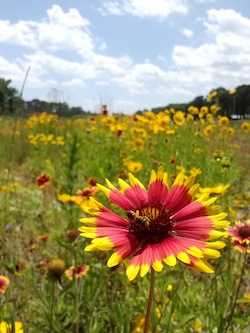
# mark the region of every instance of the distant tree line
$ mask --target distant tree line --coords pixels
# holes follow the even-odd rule
[[[0,77],[0,115],[12,115],[17,112],[23,116],[28,116],[33,113],[40,113],[45,112],[57,114],[58,116],[65,117],[79,116],[87,114],[90,114],[90,111],[86,112],[80,107],[70,107],[67,103],[63,102],[53,102],[42,101],[38,99],[34,99],[31,101],[24,101],[21,96],[17,89],[11,87],[11,80],[6,80]]]
[[[70,107],[66,102],[53,102],[42,101],[38,99],[34,99],[31,101],[24,101],[17,89],[13,88],[11,85],[11,80],[0,78],[0,115],[11,115],[17,112],[21,115],[29,115],[32,113],[38,113],[45,112],[57,114],[59,116],[63,117],[82,116],[88,114],[92,112],[83,110],[80,106],[76,107]],[[240,85],[232,91],[229,91],[222,87],[212,90],[209,95],[214,96],[209,99],[207,97],[199,96],[187,103],[174,103],[158,107],[152,109],[152,112],[157,113],[166,109],[174,108],[176,110],[181,110],[186,113],[189,106],[193,106],[199,108],[203,106],[209,106],[216,103],[220,108],[220,114],[230,117],[244,118],[250,114],[250,85]],[[140,114],[145,112],[145,110],[134,112]]]
[[[193,106],[199,108],[203,106],[209,106],[213,104],[218,105],[220,109],[219,114],[225,116],[231,117],[244,118],[250,114],[250,85],[240,85],[232,91],[229,91],[222,87],[220,87],[211,91],[208,96],[215,92],[215,96],[209,99],[207,97],[199,96],[195,98],[191,101],[187,103],[180,103],[182,104],[175,103],[169,104],[163,107],[157,107],[152,109],[153,113],[157,113],[166,109],[172,108],[186,112],[189,106]]]

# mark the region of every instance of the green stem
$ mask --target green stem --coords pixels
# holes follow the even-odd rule
[[[228,330],[230,326],[233,316],[236,305],[236,304],[238,297],[240,289],[241,284],[242,284],[244,272],[246,262],[247,254],[247,247],[246,247],[244,255],[243,263],[240,276],[239,282],[237,288],[235,297],[233,305],[230,313],[229,320],[224,333],[226,333]]]
[[[148,333],[149,331],[149,325],[151,309],[153,297],[154,291],[155,273],[154,269],[151,266],[151,272],[150,287],[148,300],[147,305],[146,315],[145,318],[144,333]]]
[[[166,310],[172,299],[170,297],[167,302],[165,304],[155,325],[153,331],[152,329],[153,333],[155,333],[157,329],[157,327],[163,317],[164,314]],[[181,278],[180,278],[177,283],[175,289],[170,293],[174,294],[172,293],[176,294],[178,290],[181,280]],[[166,333],[169,331],[167,329]]]
[[[50,316],[50,333],[53,333],[53,314],[54,302],[55,286],[55,281],[50,282],[52,283],[51,294],[51,301]]]
[[[77,316],[76,329],[76,333],[79,333],[79,307],[78,300],[79,294],[78,296],[78,291],[79,287],[78,289],[79,284],[78,282],[78,278],[75,278],[75,298],[76,302],[75,309]]]

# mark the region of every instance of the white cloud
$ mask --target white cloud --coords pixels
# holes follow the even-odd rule
[[[213,36],[218,34],[227,33],[225,34],[231,33],[235,35],[239,34],[244,36],[249,37],[250,25],[250,21],[248,18],[244,17],[240,14],[231,9],[222,9],[218,10],[214,9],[210,9],[208,12],[208,17],[207,21],[204,21],[204,25],[206,28],[207,32]]]
[[[114,78],[113,81],[118,83],[120,86],[124,87],[134,94],[143,94],[148,93],[147,84],[148,83],[155,80],[159,79],[163,79],[165,75],[165,72],[157,66],[147,62],[146,63],[140,64],[136,64],[130,68],[130,70],[123,75],[119,77]]]
[[[109,84],[110,86],[109,81],[96,81],[95,83],[100,86],[109,86]]]
[[[205,19],[199,20],[202,43],[197,38],[195,46],[175,45],[172,50],[172,60],[161,51],[158,55],[158,61],[161,65],[154,64],[150,58],[141,63],[135,63],[130,55],[122,54],[117,58],[108,53],[109,47],[103,39],[92,35],[90,22],[86,19],[74,8],[64,12],[58,5],[54,5],[47,12],[47,17],[40,21],[21,21],[14,23],[4,20],[0,20],[0,43],[26,47],[24,55],[18,51],[19,56],[12,60],[0,56],[0,77],[11,78],[20,89],[28,68],[30,68],[25,90],[29,87],[35,96],[39,87],[39,98],[48,90],[58,86],[67,91],[74,91],[73,95],[77,105],[84,100],[90,109],[96,106],[94,102],[77,93],[77,88],[89,94],[89,86],[93,86],[102,92],[111,90],[114,94],[122,92],[125,96],[133,95],[134,102],[119,99],[113,103],[113,109],[119,111],[123,108],[131,112],[141,108],[141,106],[155,99],[160,106],[160,96],[166,96],[168,100],[184,101],[191,100],[197,93],[206,95],[209,90],[217,86],[223,86],[232,88],[240,84],[249,84],[250,60],[250,19],[232,10],[222,10],[210,9]],[[139,16],[153,16],[164,17],[175,11],[179,4],[185,5],[184,1],[168,1],[168,8],[163,11],[167,1],[140,1],[125,0],[111,2],[120,10],[120,14],[128,13]],[[186,28],[181,31],[186,37],[192,37],[192,31]],[[106,1],[106,14],[108,6],[111,1]],[[101,53],[105,49],[106,55]],[[145,57],[149,57],[146,52]],[[141,104],[137,103],[141,99]]]
[[[166,102],[166,104],[170,103],[168,101],[172,100],[173,102],[173,96],[176,96],[176,101],[174,102],[180,102],[185,101],[185,102],[189,101],[190,98],[191,100],[190,96],[193,96],[193,91],[187,87],[182,87],[182,85],[175,85],[174,87],[170,84],[165,86],[161,85],[158,87],[157,87],[155,91],[156,93],[157,94],[161,96],[165,96]]]
[[[0,20],[0,42],[6,43],[9,44],[25,46],[30,48],[34,48],[37,44],[37,42],[34,34],[32,30],[33,29],[32,25],[34,25],[28,22],[24,21],[19,21],[19,22],[15,24],[11,24],[8,20]]]
[[[187,28],[183,28],[182,30],[182,34],[189,38],[191,38],[193,35],[193,31]]]
[[[180,71],[189,71],[192,77],[199,82],[210,82],[214,81],[215,86],[217,81],[221,85],[230,81],[239,82],[247,80],[247,75],[249,81],[250,59],[249,55],[250,53],[250,20],[232,10],[220,10],[212,9],[208,11],[207,19],[204,22],[208,40],[207,42],[197,47],[189,47],[178,45],[174,47],[172,56],[175,63]]]
[[[100,74],[104,74],[120,75],[126,73],[127,69],[132,65],[132,61],[130,57],[126,56],[120,57],[121,58],[116,58],[99,54],[92,52],[86,57],[87,65],[90,69],[92,67],[95,72]]]
[[[119,2],[117,1],[111,1],[109,0],[104,2],[101,9],[100,9],[103,14],[120,15],[126,14],[130,14],[135,16],[144,17],[148,16],[151,17],[158,17],[163,18],[168,16],[173,13],[177,13],[186,14],[188,10],[187,4],[185,0],[156,0],[152,1],[138,0],[123,0]]]
[[[112,107],[111,112],[119,113],[123,112],[125,113],[129,113],[130,110],[138,111],[141,107],[141,106],[139,103],[132,100],[121,100],[119,99],[114,102],[113,103]]]
[[[8,79],[16,80],[19,78],[24,79],[25,75],[25,73],[22,69],[18,64],[11,61],[9,61],[0,55],[0,77],[2,77]]]
[[[47,12],[47,18],[39,22],[31,21],[22,21],[15,23],[0,20],[0,42],[29,47],[32,52],[23,54],[19,62],[20,70],[31,67],[29,76],[36,87],[40,86],[41,82],[46,80],[46,76],[57,74],[64,76],[74,77],[78,79],[98,79],[104,82],[105,76],[108,79],[113,76],[124,75],[132,65],[132,59],[125,55],[117,58],[97,53],[96,49],[103,50],[107,47],[105,42],[101,39],[97,38],[93,39],[90,32],[88,31],[89,21],[82,17],[76,9],[70,9],[66,13],[57,5],[53,5]],[[78,59],[73,61],[68,57],[64,57],[57,51],[65,51],[65,50],[74,52],[74,55],[78,54]],[[96,46],[94,40],[100,45]]]
[[[71,79],[73,80],[65,81],[62,83],[62,86],[73,88],[81,88],[85,86],[85,82],[84,84],[83,80],[79,79]]]
[[[109,14],[112,15],[121,15],[123,14],[123,10],[121,4],[119,2],[115,1],[104,1],[102,5],[103,7],[99,9],[103,15]]]
[[[16,45],[24,46],[33,49],[47,49],[51,51],[63,50],[67,49],[79,52],[88,52],[94,50],[94,43],[89,31],[88,30],[89,21],[82,17],[76,9],[69,9],[69,11],[64,13],[58,5],[53,5],[51,9],[47,10],[47,18],[41,22],[31,21],[19,21],[13,24],[6,20],[0,20],[0,42]]]
[[[194,0],[195,2],[202,3],[208,3],[215,2],[215,0]]]
[[[47,10],[48,17],[50,23],[61,26],[65,26],[71,28],[88,26],[89,25],[89,21],[81,16],[77,9],[73,8],[69,9],[68,13],[64,13],[62,9],[57,5],[53,5],[52,8]]]

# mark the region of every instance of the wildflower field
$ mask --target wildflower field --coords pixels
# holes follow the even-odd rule
[[[171,109],[156,114],[151,112],[133,116],[100,114],[71,119],[62,119],[53,114],[41,113],[25,117],[1,117],[0,122],[0,235],[0,332],[19,332],[32,333],[61,332],[93,333],[102,332],[133,333],[137,332],[212,333],[250,333],[250,327],[250,172],[250,122],[246,120],[233,121],[220,115],[215,105],[199,109],[190,107],[187,114]]]

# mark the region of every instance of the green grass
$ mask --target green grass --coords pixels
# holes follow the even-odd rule
[[[117,186],[117,178],[121,176],[126,180],[129,172],[123,162],[127,158],[142,164],[142,169],[134,174],[147,186],[151,169],[163,165],[172,181],[178,172],[178,166],[184,167],[188,176],[192,168],[199,168],[202,173],[196,177],[202,188],[230,184],[228,191],[216,200],[228,214],[232,225],[238,219],[249,220],[249,199],[250,183],[249,164],[250,160],[249,143],[249,133],[243,133],[240,121],[230,124],[236,132],[231,137],[215,122],[214,132],[209,136],[203,135],[203,129],[206,125],[197,121],[179,126],[170,123],[167,128],[159,128],[157,121],[134,121],[132,117],[97,117],[94,123],[87,118],[68,120],[53,118],[46,122],[46,115],[42,115],[28,127],[26,120],[5,118],[0,122],[0,218],[1,249],[0,274],[9,277],[10,283],[5,294],[0,294],[0,321],[22,321],[25,332],[79,332],[108,332],[126,333],[133,332],[136,316],[145,315],[149,286],[150,273],[142,279],[138,277],[133,282],[129,282],[125,273],[127,261],[110,270],[106,264],[111,252],[86,252],[82,251],[90,241],[81,237],[72,242],[67,235],[68,230],[80,228],[79,219],[85,215],[80,207],[72,203],[63,203],[58,200],[58,193],[75,194],[77,190],[87,187],[89,177],[104,185],[106,177]],[[187,332],[222,333],[226,330],[239,282],[241,282],[239,293],[229,332],[248,333],[250,328],[249,322],[250,304],[242,295],[250,293],[248,276],[250,265],[246,264],[242,282],[240,278],[244,255],[236,251],[231,245],[230,240],[226,239],[228,245],[222,252],[221,258],[211,262],[215,268],[215,274],[208,275],[187,269],[179,263],[173,268],[165,266],[161,273],[156,273],[156,281],[152,312],[151,332]],[[42,261],[57,258],[64,260],[67,268],[73,265],[89,265],[88,274],[70,282],[63,273],[60,282],[48,278],[46,266]],[[44,173],[51,177],[51,184],[43,189],[36,187],[36,178]],[[53,135],[53,141],[38,141],[34,144],[30,143],[29,135]],[[230,163],[226,167],[212,155],[219,148]],[[143,149],[137,148],[130,143],[139,138],[143,139]],[[100,192],[96,197],[103,203],[114,209]],[[143,129],[146,133],[145,137],[133,133],[132,128]],[[38,235],[49,235],[48,241],[37,240]],[[123,125],[123,133],[118,138],[117,129]],[[174,129],[176,134],[167,134],[166,129]],[[64,137],[61,145],[56,140],[58,136]],[[167,291],[168,284],[174,285],[171,292]],[[175,163],[169,164],[174,155]],[[201,329],[196,325],[198,320],[201,324]]]

